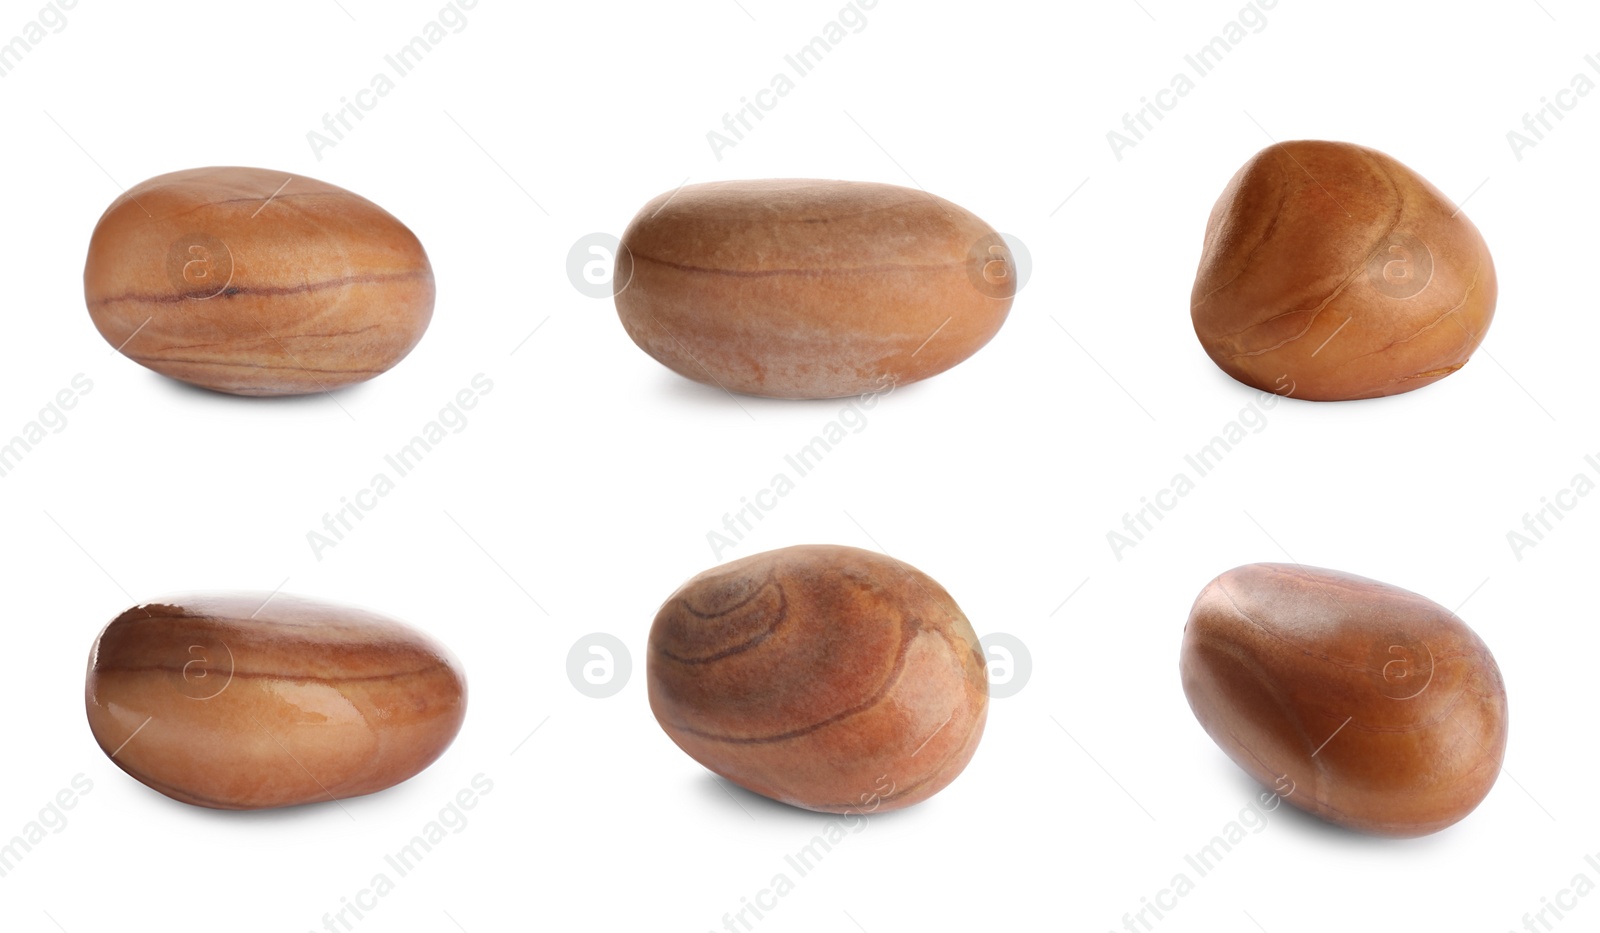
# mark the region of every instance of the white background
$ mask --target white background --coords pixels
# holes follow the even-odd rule
[[[0,265],[6,285],[0,435],[16,432],[80,372],[94,383],[67,423],[0,481],[7,595],[0,839],[11,837],[80,772],[94,788],[0,883],[5,930],[317,929],[478,773],[494,783],[470,818],[355,926],[362,931],[718,930],[826,821],[720,784],[667,740],[646,704],[642,651],[655,608],[682,580],[716,562],[705,536],[834,416],[841,404],[739,400],[675,377],[628,342],[609,300],[583,297],[567,278],[566,254],[580,236],[619,232],[642,203],[687,181],[809,175],[921,185],[970,209],[1032,250],[1034,272],[992,345],[948,374],[896,391],[725,559],[805,541],[880,547],[933,575],[957,597],[980,634],[1012,633],[1031,649],[1033,676],[1017,696],[993,701],[987,735],[964,775],[924,805],[869,820],[755,926],[766,930],[1117,929],[1258,793],[1194,722],[1177,678],[1178,641],[1192,599],[1210,577],[1242,562],[1291,559],[1377,577],[1459,609],[1501,662],[1514,715],[1505,775],[1479,810],[1451,830],[1413,842],[1366,839],[1282,809],[1157,925],[1157,930],[1509,930],[1572,882],[1600,843],[1593,779],[1594,572],[1600,501],[1586,499],[1519,561],[1505,537],[1600,452],[1593,420],[1595,161],[1600,95],[1582,99],[1545,141],[1516,158],[1505,136],[1600,53],[1595,13],[1575,0],[1459,4],[1286,0],[1120,162],[1105,137],[1242,9],[1214,0],[940,3],[885,0],[740,143],[716,158],[705,136],[839,13],[839,0],[554,4],[486,0],[320,161],[305,137],[440,11],[438,2],[82,3],[0,83]],[[1499,313],[1482,349],[1458,375],[1401,398],[1342,404],[1284,403],[1139,545],[1116,560],[1105,536],[1257,395],[1220,374],[1193,339],[1187,303],[1207,211],[1236,167],[1275,138],[1350,139],[1394,154],[1465,206],[1490,243],[1501,279]],[[98,628],[129,605],[177,591],[276,589],[373,606],[433,632],[462,658],[472,687],[465,730],[437,765],[402,786],[365,798],[265,814],[217,813],[169,801],[120,773],[94,745],[81,707],[84,659]],[[115,354],[93,330],[81,299],[81,260],[96,218],[122,187],[170,170],[213,164],[257,165],[335,182],[379,202],[427,244],[439,283],[438,311],[422,345],[393,372],[331,398],[240,400],[174,384]],[[315,558],[306,538],[479,372],[494,391],[343,543]],[[611,699],[584,697],[566,677],[567,651],[589,632],[613,633],[632,650],[633,679]],[[19,33],[41,4],[3,0],[0,43]],[[1556,929],[1595,929],[1600,897],[1588,896]]]

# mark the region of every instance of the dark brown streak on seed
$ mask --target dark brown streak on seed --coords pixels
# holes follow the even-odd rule
[[[337,369],[315,368],[298,365],[274,365],[263,363],[252,363],[207,359],[191,359],[127,354],[133,359],[147,366],[149,362],[183,364],[266,370],[280,370],[298,373],[319,373],[341,375],[357,375],[361,374],[374,375],[381,374],[384,370],[362,369]]]
[[[270,339],[277,340],[322,339],[352,336],[382,327],[381,323],[349,331],[326,333],[311,333],[287,334],[280,337],[273,335]],[[238,340],[219,341],[197,344],[162,347],[158,352],[167,352],[198,349],[210,347],[235,346],[242,343],[249,343],[258,338],[246,338]]]
[[[920,632],[923,623],[913,616],[902,621],[902,640],[894,664],[880,687],[871,697],[859,704],[810,725],[776,735],[752,737],[740,737],[719,735],[699,730],[683,724],[677,724],[677,728],[701,738],[732,744],[748,745],[776,743],[805,736],[869,710],[881,703],[903,674],[910,649]]]
[[[264,671],[249,671],[233,670],[225,675],[231,679],[271,679],[298,682],[309,682],[333,685],[344,683],[373,682],[419,676],[447,669],[447,665],[439,661],[427,666],[410,670],[368,675],[356,675],[333,677],[323,677],[306,674]],[[184,675],[184,668],[158,664],[137,666],[98,666],[95,673],[136,673],[165,672]],[[217,669],[218,676],[222,676],[222,669]]]
[[[227,297],[235,297],[242,294],[253,296],[274,297],[307,293],[358,284],[385,284],[415,280],[432,280],[431,270],[415,270],[411,272],[355,275],[292,286],[273,286],[269,285],[231,287],[221,294]],[[95,299],[93,305],[100,306],[122,303],[170,304],[211,299],[194,293],[164,294],[153,295],[128,293]]]
[[[786,276],[809,278],[830,276],[883,274],[889,272],[922,272],[958,269],[967,265],[966,260],[932,264],[884,263],[853,267],[819,268],[793,268],[762,270],[744,270],[712,268],[681,263],[655,258],[633,251],[632,255],[636,262],[641,260],[681,271],[738,278],[764,278]]]
[[[712,663],[755,648],[767,640],[787,618],[789,607],[786,591],[775,579],[775,573],[769,573],[768,578],[745,599],[721,612],[703,613],[697,610],[684,599],[679,599],[678,604],[681,609],[700,619],[708,620],[726,617],[754,603],[770,586],[776,589],[779,601],[775,619],[766,629],[745,642],[701,658],[693,658],[674,654],[659,647],[655,649],[660,656],[685,665],[694,665]]]

